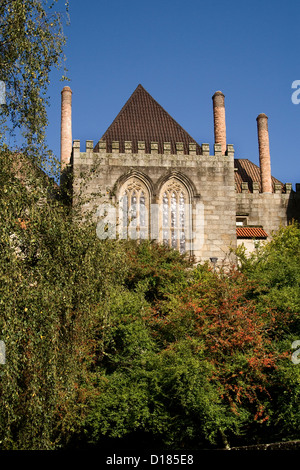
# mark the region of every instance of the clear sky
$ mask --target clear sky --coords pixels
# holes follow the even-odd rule
[[[73,139],[81,140],[81,151],[85,149],[85,140],[94,140],[95,145],[139,83],[140,83],[199,144],[208,143],[212,146],[214,142],[212,105],[212,96],[217,89],[225,94],[227,142],[234,145],[236,158],[247,158],[259,165],[256,120],[257,114],[264,113],[269,116],[269,128],[272,175],[283,182],[300,183],[300,105],[292,103],[292,83],[300,78],[299,56],[300,36],[299,18],[300,10],[299,0],[212,0],[208,1],[194,0],[70,0],[70,25],[65,28],[67,43],[65,51],[69,83],[60,82],[61,73],[55,71],[51,74],[48,144],[59,158],[60,148],[60,91],[67,83],[73,90]]]

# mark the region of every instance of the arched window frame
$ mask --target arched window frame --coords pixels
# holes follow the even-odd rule
[[[149,239],[150,233],[150,191],[144,182],[136,176],[131,176],[122,185],[119,192],[119,237],[125,239],[134,239],[138,240]]]
[[[175,249],[176,249],[182,253],[191,251],[191,241],[192,219],[190,197],[188,189],[180,180],[175,177],[171,177],[161,186],[159,197],[159,241],[164,244]]]

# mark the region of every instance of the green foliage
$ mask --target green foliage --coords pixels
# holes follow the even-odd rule
[[[45,149],[45,129],[47,125],[47,114],[48,98],[46,94],[49,83],[49,75],[52,68],[61,66],[63,59],[63,48],[65,41],[62,25],[64,21],[63,15],[54,10],[55,5],[60,6],[60,2],[56,0],[51,1],[43,0],[2,0],[0,4],[0,80],[5,83],[6,93],[6,104],[0,107],[0,134],[3,139],[6,129],[13,131],[18,128],[22,131],[27,149],[38,158]],[[63,9],[68,13],[68,2],[63,2]]]
[[[148,350],[145,357],[139,363],[125,371],[121,368],[109,375],[103,375],[99,381],[99,396],[92,407],[86,423],[86,428],[90,442],[98,443],[100,437],[107,435],[113,438],[125,436],[132,432],[145,431],[150,435],[160,438],[166,446],[180,445],[184,447],[187,442],[202,447],[205,439],[214,435],[216,431],[216,421],[220,427],[224,418],[219,395],[209,379],[211,372],[211,366],[199,353],[195,354],[191,349],[191,345],[183,342],[168,350],[156,355]]]
[[[0,339],[6,343],[6,364],[0,366],[0,440],[2,449],[52,449],[64,447],[78,438],[92,445],[102,446],[107,438],[120,440],[143,433],[157,440],[166,448],[208,448],[297,438],[299,434],[299,366],[291,362],[291,343],[299,337],[299,227],[295,224],[279,231],[271,243],[259,249],[255,255],[242,261],[241,270],[214,273],[207,264],[194,266],[191,260],[170,249],[151,242],[139,243],[96,238],[96,225],[87,218],[85,223],[78,223],[75,214],[81,207],[67,208],[59,200],[59,189],[28,159],[3,150],[1,154],[0,181]]]
[[[6,104],[0,107],[1,161],[0,172],[0,338],[6,344],[6,364],[0,366],[0,449],[52,449],[66,447],[77,435],[94,445],[101,445],[106,437],[120,439],[143,432],[158,439],[164,446],[180,448],[227,447],[233,443],[249,444],[263,441],[295,439],[299,436],[300,409],[299,404],[300,366],[291,362],[291,343],[300,337],[300,226],[295,223],[278,231],[271,242],[261,246],[249,257],[239,248],[240,270],[213,273],[207,264],[195,267],[192,260],[169,248],[150,242],[140,243],[96,238],[96,226],[86,214],[85,224],[80,223],[81,200],[68,207],[60,202],[61,190],[41,171],[52,158],[45,145],[48,101],[46,95],[51,67],[60,67],[65,40],[62,29],[63,17],[53,9],[60,2],[41,0],[3,0],[0,5],[0,79],[6,84]],[[6,129],[22,130],[26,145],[21,153],[10,153],[4,143]],[[68,12],[68,1],[63,8]]]
[[[250,257],[241,256],[241,269],[249,279],[255,281],[256,286],[253,292],[253,297],[259,311],[263,312],[270,307],[276,314],[276,322],[271,330],[270,335],[278,350],[286,354],[286,358],[278,361],[278,367],[274,372],[269,387],[269,391],[272,397],[270,404],[271,420],[269,434],[280,440],[294,439],[299,437],[299,414],[300,370],[298,364],[293,364],[290,359],[293,352],[291,348],[293,341],[300,339],[300,230],[299,223],[295,222],[288,226],[280,228],[273,236],[273,240],[261,247]]]
[[[129,270],[125,278],[125,288],[111,299],[109,328],[106,333],[103,357],[99,371],[99,396],[92,400],[85,426],[88,442],[101,445],[103,437],[120,438],[142,431],[159,438],[164,446],[201,448],[213,445],[222,446],[292,439],[297,437],[299,410],[299,371],[290,359],[290,338],[298,315],[286,312],[284,317],[278,305],[263,303],[259,293],[263,283],[248,259],[244,274],[234,270],[216,275],[205,264],[193,268],[177,253],[147,243],[129,250]],[[270,276],[272,271],[272,265],[269,259]],[[266,294],[266,287],[261,291]]]
[[[103,304],[108,285],[117,284],[124,275],[124,250],[109,241],[101,242],[95,235],[95,225],[79,225],[74,222],[72,215],[55,197],[55,188],[49,179],[44,179],[29,161],[23,160],[20,174],[20,160],[8,152],[1,152],[0,189],[0,246],[1,252],[0,275],[0,335],[6,346],[6,364],[1,369],[0,416],[0,440],[2,449],[50,449],[63,444],[78,427],[85,410],[87,397],[93,392],[92,381],[96,347],[95,336],[103,324]],[[32,178],[26,178],[26,167]]]
[[[256,292],[261,301],[273,305],[282,311],[286,311],[287,308],[293,312],[300,312],[300,265],[299,261],[300,257],[300,229],[299,224],[295,222],[287,227],[283,227],[275,233],[272,240],[267,244],[262,246],[248,258],[244,256],[240,258],[241,264],[241,270],[251,278],[256,280],[257,284]]]
[[[128,253],[127,260],[129,268],[128,275],[125,281],[128,289],[138,289],[143,291],[146,299],[151,303],[163,297],[168,290],[172,290],[173,286],[178,286],[178,284],[184,284],[187,277],[187,269],[191,269],[193,265],[191,259],[186,255],[182,255],[178,252],[168,247],[160,245],[153,242],[145,241],[139,244],[130,241],[128,245]]]

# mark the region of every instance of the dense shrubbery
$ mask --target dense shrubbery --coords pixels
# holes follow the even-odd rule
[[[186,270],[186,260],[164,248],[147,243],[135,248],[135,261],[129,272],[129,278],[136,281],[113,299],[110,309],[111,319],[106,346],[107,355],[102,364],[103,372],[98,384],[102,392],[94,401],[86,422],[86,434],[89,441],[100,445],[104,436],[119,437],[145,430],[150,436],[159,437],[164,444],[178,448],[191,446],[197,448],[261,442],[296,438],[299,434],[298,418],[299,368],[291,362],[291,347],[299,320],[299,309],[282,311],[276,305],[266,301],[267,287],[262,291],[262,279],[255,274],[255,262],[251,270],[250,260],[247,265],[247,274],[233,268],[231,273],[214,275],[206,265]],[[299,235],[299,228],[294,226],[283,230],[293,237]],[[165,275],[161,283],[161,269]],[[152,288],[149,300],[149,284]]]
[[[70,214],[54,197],[55,189],[50,181],[39,180],[40,174],[27,161],[23,162],[20,179],[12,169],[18,156],[2,151],[1,155],[0,178],[0,241],[1,253],[0,276],[0,334],[6,345],[6,365],[1,367],[0,420],[1,435],[0,440],[3,448],[49,448],[61,444],[78,426],[86,398],[90,392],[91,375],[96,339],[95,333],[103,322],[103,301],[107,288],[123,279],[124,259],[121,246],[118,251],[108,241],[102,245],[95,236],[95,229],[88,224],[80,226],[73,222]],[[45,205],[47,194],[52,196]]]
[[[136,446],[144,439],[159,446],[177,448],[199,448],[292,439],[299,436],[300,411],[299,407],[300,365],[291,362],[291,342],[300,339],[300,230],[297,224],[280,230],[272,242],[261,248],[249,259],[239,252],[239,269],[232,268],[232,272],[213,274],[207,265],[194,267],[193,262],[176,252],[149,242],[139,244],[113,240],[98,240],[94,223],[77,224],[73,209],[61,203],[58,187],[35,167],[37,162],[57,177],[58,163],[45,147],[46,93],[51,68],[60,64],[64,41],[61,18],[47,2],[36,0],[18,0],[2,6],[3,26],[1,36],[4,47],[0,54],[2,77],[6,84],[6,105],[0,108],[0,254],[0,339],[6,344],[6,365],[0,365],[0,449],[51,449],[86,446],[107,446],[110,439],[118,446],[129,437]],[[26,145],[20,153],[11,154],[4,145],[6,130],[22,129]]]
[[[291,343],[299,338],[300,229],[297,224],[281,229],[272,242],[261,248],[249,259],[240,254],[240,268],[227,273],[213,273],[207,265],[193,266],[192,261],[171,250],[150,242],[141,243],[97,239],[93,223],[77,224],[68,210],[57,199],[51,181],[40,180],[32,165],[25,181],[15,176],[11,154],[3,151],[1,155],[0,180],[0,241],[1,253],[0,276],[0,337],[6,344],[7,362],[1,366],[0,419],[0,440],[2,449],[48,449],[69,446],[101,446],[109,440],[145,435],[161,445],[176,448],[199,448],[292,439],[299,436],[299,413],[300,366],[291,362]]]

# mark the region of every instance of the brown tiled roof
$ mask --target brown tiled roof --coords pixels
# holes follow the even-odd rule
[[[248,182],[249,192],[253,192],[253,187],[252,182],[259,182],[259,192],[261,192],[260,168],[256,165],[247,159],[234,159],[234,165],[236,169],[235,174],[236,191],[239,193],[242,192],[241,185],[242,182]],[[273,177],[272,176],[273,190],[274,192],[274,184],[277,183],[281,184],[284,191],[284,185],[280,181]]]
[[[145,152],[150,154],[150,142],[158,142],[158,153],[163,154],[163,142],[171,142],[171,153],[176,153],[176,142],[182,142],[184,146],[184,153],[188,155],[188,143],[196,143],[196,153],[201,155],[201,148],[197,142],[162,108],[143,87],[140,83],[110,126],[103,135],[100,141],[106,141],[107,152],[111,152],[112,145],[112,141],[119,141],[120,148],[120,152],[124,154],[124,141],[132,141],[132,152],[137,154],[138,148],[138,141],[145,141]],[[98,143],[94,149],[98,151]]]
[[[163,146],[164,142],[170,142],[171,146],[171,153],[176,155],[176,142],[182,142],[184,147],[184,154],[189,154],[189,143],[196,143],[196,154],[201,155],[201,147],[154,99],[143,87],[139,84],[110,126],[103,135],[100,140],[106,142],[106,149],[109,154],[112,150],[112,141],[118,141],[120,154],[125,152],[125,141],[132,141],[132,153],[138,153],[138,141],[145,141],[145,152],[150,154],[150,146],[151,142],[158,142],[158,154],[164,154]],[[242,182],[248,182],[249,192],[253,191],[253,182],[259,182],[259,190],[261,193],[260,171],[259,167],[247,159],[235,159],[235,174],[236,190],[238,193],[242,192]],[[277,178],[272,177],[273,185],[280,182],[284,192],[284,185]],[[93,150],[98,151],[98,143]]]
[[[241,238],[245,239],[246,238],[251,239],[256,238],[267,238],[268,234],[260,227],[252,227],[243,226],[239,227],[236,227],[237,238]]]

